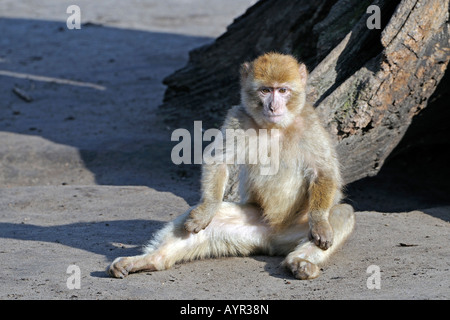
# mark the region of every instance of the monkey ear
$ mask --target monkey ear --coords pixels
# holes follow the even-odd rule
[[[242,64],[240,70],[241,78],[245,80],[248,76],[250,72],[251,68],[251,64],[248,62],[246,62]]]
[[[305,85],[306,85],[308,76],[308,72],[305,64],[301,63],[300,63],[299,67],[299,71],[301,79],[302,84]]]

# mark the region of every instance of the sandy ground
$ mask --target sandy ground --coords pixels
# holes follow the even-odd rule
[[[104,270],[115,257],[136,254],[154,232],[198,200],[198,169],[186,170],[175,166],[170,159],[172,129],[160,124],[154,113],[164,94],[162,79],[186,63],[189,50],[208,43],[225,31],[227,25],[255,1],[219,0],[205,2],[200,0],[142,1],[78,1],[83,25],[81,30],[68,30],[66,9],[74,1],[42,0],[37,6],[34,1],[2,0],[0,7],[0,299],[230,299],[448,299],[450,295],[450,248],[450,204],[445,196],[440,198],[415,196],[404,181],[401,188],[394,184],[396,168],[389,168],[376,179],[366,179],[349,187],[350,199],[358,210],[356,230],[347,243],[323,269],[320,278],[310,281],[297,281],[279,265],[282,258],[265,256],[226,258],[182,264],[163,272],[134,274],[123,280],[109,278]],[[380,289],[368,289],[371,274],[366,271],[373,264],[380,269]],[[72,264],[80,270],[80,288],[70,289],[71,273],[66,272]]]

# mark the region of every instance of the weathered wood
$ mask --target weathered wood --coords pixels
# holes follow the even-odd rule
[[[227,32],[210,45],[194,50],[187,66],[164,80],[168,86],[160,112],[171,125],[191,128],[193,120],[203,120],[203,127],[219,127],[229,106],[239,103],[239,89],[238,68],[241,63],[252,59],[265,51],[276,51],[294,54],[312,70],[309,83],[310,97],[337,144],[337,150],[343,166],[343,176],[347,183],[376,174],[389,154],[401,139],[415,115],[427,106],[427,101],[445,73],[450,57],[448,0],[362,1],[358,0],[286,1],[262,0],[240,17],[229,27]],[[381,10],[381,29],[368,29],[366,23],[368,16],[365,9],[372,4],[378,5]],[[232,197],[236,190],[232,188],[226,193]]]
[[[381,167],[385,159],[403,137],[414,115],[426,106],[427,100],[434,91],[445,72],[450,56],[448,14],[448,1],[411,1],[407,0],[400,3],[379,38],[383,49],[338,86],[336,80],[338,67],[345,67],[339,59],[342,55],[339,48],[352,46],[351,39],[356,30],[355,38],[357,42],[368,31],[356,26],[346,37],[322,62],[336,67],[324,67],[320,64],[311,75],[311,87],[314,92],[317,108],[329,130],[338,142],[338,150],[344,169],[344,178],[347,183],[366,176],[375,175]],[[323,84],[330,83],[330,88]],[[358,55],[352,55],[355,60]]]

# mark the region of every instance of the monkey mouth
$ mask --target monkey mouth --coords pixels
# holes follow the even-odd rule
[[[267,113],[266,118],[269,122],[276,123],[277,123],[281,122],[284,116],[284,114],[278,114],[280,115],[272,114],[268,114]]]

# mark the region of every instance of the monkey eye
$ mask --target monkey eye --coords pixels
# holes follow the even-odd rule
[[[288,89],[286,88],[281,88],[278,90],[280,94],[281,92],[282,94],[287,93]]]
[[[261,88],[260,91],[261,93],[266,94],[270,93],[270,89],[268,88]]]

